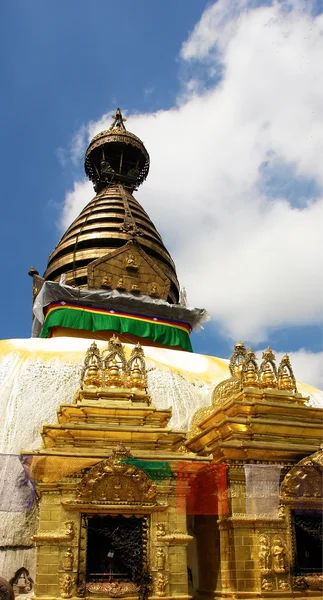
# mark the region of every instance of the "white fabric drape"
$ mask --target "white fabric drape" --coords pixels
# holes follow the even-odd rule
[[[279,492],[280,474],[282,465],[261,464],[263,465],[250,464],[252,465],[244,465],[246,481],[246,513],[250,515],[260,515],[264,514],[273,515],[277,515],[279,504]]]

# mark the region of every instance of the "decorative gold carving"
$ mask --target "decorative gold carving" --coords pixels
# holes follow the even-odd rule
[[[160,293],[158,287],[158,285],[154,282],[152,282],[148,289],[148,295],[154,298],[158,298],[160,297]]]
[[[67,548],[67,549],[64,553],[62,561],[62,566],[63,570],[67,571],[71,571],[73,570],[73,566],[74,558],[73,552],[71,548]]]
[[[157,538],[164,537],[162,536],[166,535],[166,524],[162,522],[158,522],[156,525],[156,534]]]
[[[298,504],[312,502],[322,503],[323,475],[323,451],[321,448],[319,451],[302,460],[286,474],[281,486],[281,497],[283,501],[290,500]]]
[[[271,548],[272,564],[273,571],[277,574],[286,573],[286,549],[281,537],[277,536],[273,540]]]
[[[122,387],[123,381],[122,377],[121,376],[121,371],[118,364],[117,360],[114,358],[110,363],[109,361],[107,368],[105,372],[105,382],[108,387]]]
[[[102,279],[101,283],[101,287],[104,289],[111,289],[112,285],[112,276],[110,275],[105,275]]]
[[[117,598],[125,596],[133,596],[138,595],[139,586],[132,582],[91,582],[86,585],[86,590],[92,594],[97,595],[97,594],[101,595],[103,594],[108,597]]]
[[[170,279],[159,267],[157,261],[149,257],[147,253],[133,240],[131,240],[121,248],[110,252],[104,256],[97,259],[87,265],[88,283],[88,287],[94,289],[117,289],[121,292],[131,292],[144,294],[156,298],[161,298],[167,300],[168,296],[173,294],[170,290]],[[124,206],[125,212],[125,218],[124,222],[121,226],[121,230],[126,232],[130,235],[139,236],[141,232],[131,214],[128,201],[128,196],[124,194],[123,185],[118,188]]]
[[[291,587],[289,581],[283,580],[279,580],[279,582],[278,586],[279,590],[284,591],[290,591]]]
[[[82,387],[95,388],[100,386],[101,380],[100,367],[101,369],[101,359],[100,352],[95,342],[93,342],[88,350],[87,350],[82,371],[81,378],[81,383]]]
[[[280,362],[278,369],[277,376],[278,384],[278,388],[284,390],[290,390],[296,393],[297,391],[296,381],[290,361],[288,354],[285,354]]]
[[[138,343],[133,349],[129,360],[127,364],[127,370],[129,374],[128,385],[131,389],[147,389],[147,379],[146,366],[142,346]]]
[[[166,560],[166,556],[164,551],[162,548],[158,548],[156,554],[156,563],[155,565],[157,570],[160,571],[164,570],[165,568]]]
[[[177,530],[167,532],[165,523],[157,523],[156,528],[156,536],[158,541],[162,541],[174,545],[186,545],[193,540],[193,536],[181,531]]]
[[[160,572],[159,571],[156,575],[155,580],[155,592],[157,596],[161,597],[166,595],[166,587],[169,581],[169,577],[166,575]]]
[[[229,366],[230,372],[232,377],[240,377],[241,375],[243,365],[245,360],[246,354],[246,348],[243,342],[237,342],[234,347],[233,353],[230,359]]]
[[[203,422],[214,410],[213,406],[209,407],[205,407],[200,409],[193,415],[190,426],[190,430],[188,434],[187,438],[190,439],[196,435],[201,432],[201,430],[199,424]]]
[[[269,575],[270,573],[281,574],[286,572],[286,548],[281,536],[275,534],[272,538],[271,543],[269,536],[265,534],[261,534],[259,538],[258,549],[259,568],[262,575]]]
[[[61,598],[68,598],[72,597],[72,593],[74,582],[74,578],[71,577],[71,575],[66,573],[61,578],[59,583],[60,583]]]
[[[126,290],[126,286],[123,277],[120,277],[117,282],[116,287],[117,290],[120,291],[124,291]]]
[[[241,378],[243,387],[259,387],[259,369],[256,360],[257,360],[254,352],[250,348],[245,357],[245,361],[243,364],[241,372]]]
[[[266,575],[270,573],[269,563],[270,557],[270,552],[269,539],[267,535],[261,535],[259,538],[259,547],[258,554],[259,562],[259,566],[261,574]]]
[[[126,360],[124,347],[114,334],[109,341],[107,349],[103,350],[102,357],[95,342],[92,343],[86,354],[82,371],[81,380],[81,386],[83,389],[112,388],[129,388],[132,390],[145,390],[147,387],[147,376],[146,367],[143,349],[139,343],[133,348],[129,361]]]
[[[71,521],[66,521],[65,524],[65,530],[61,531],[44,531],[32,536],[31,540],[39,545],[48,544],[54,544],[71,542],[73,540],[75,531],[74,530],[74,523]]]
[[[275,356],[269,346],[262,354],[262,362],[260,366],[259,372],[259,376],[261,387],[266,388],[277,388],[277,370],[275,362]]]
[[[91,469],[83,478],[79,486],[77,499],[82,501],[98,503],[107,503],[130,502],[134,504],[139,503],[154,503],[156,500],[156,486],[152,481],[143,471],[120,460],[132,456],[123,446],[119,445],[113,454],[107,459],[101,462]]]
[[[274,586],[273,587],[273,582],[267,579],[264,579],[262,582],[261,586],[264,591],[272,591]]]
[[[133,253],[130,253],[126,256],[125,261],[125,266],[126,270],[135,272],[138,271],[139,267],[139,266],[138,262]]]
[[[222,405],[230,398],[241,391],[242,387],[241,379],[233,377],[223,381],[215,387],[212,393],[212,402],[213,406]]]
[[[302,577],[303,580],[306,586],[311,590],[319,590],[323,591],[323,574],[313,574],[311,575],[307,575]]]

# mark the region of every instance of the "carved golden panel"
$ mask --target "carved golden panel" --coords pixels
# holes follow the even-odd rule
[[[140,469],[134,466],[119,461],[130,456],[130,454],[120,446],[111,457],[94,466],[83,478],[80,484],[78,494],[78,500],[99,503],[117,503],[121,502],[142,503],[152,503],[156,502],[156,486],[148,476]]]
[[[121,292],[125,292],[137,294],[148,295],[158,298],[167,299],[170,286],[170,281],[153,260],[144,252],[140,246],[132,242],[129,242],[120,249],[111,252],[102,257],[97,259],[88,265],[88,287],[94,289],[116,289]]]

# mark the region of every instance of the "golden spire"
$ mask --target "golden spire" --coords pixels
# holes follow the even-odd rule
[[[232,377],[241,377],[242,370],[245,359],[246,353],[246,348],[243,342],[240,341],[235,344],[233,353],[230,359],[229,366],[230,372]]]
[[[246,354],[245,361],[242,368],[242,382],[244,387],[258,387],[259,383],[258,379],[259,375],[259,369],[256,360],[257,360],[254,352],[250,348]]]
[[[82,288],[99,289],[116,289],[122,292],[148,295],[151,288],[153,298],[159,297],[171,303],[177,304],[179,300],[179,286],[174,263],[163,243],[160,235],[144,210],[132,195],[133,191],[146,179],[149,169],[149,155],[142,141],[126,129],[124,117],[118,107],[109,129],[97,134],[90,143],[85,156],[85,172],[93,184],[97,194],[69,227],[50,256],[44,276],[45,280],[59,281],[62,274],[66,276],[66,284]],[[128,245],[128,253],[124,252]]]
[[[288,390],[297,392],[296,381],[290,361],[288,354],[285,354],[281,360],[278,369],[278,373],[277,377],[278,381],[278,388],[282,390]]]
[[[262,354],[262,361],[259,372],[261,384],[263,388],[277,388],[277,370],[275,362],[276,359],[274,354],[269,346]]]

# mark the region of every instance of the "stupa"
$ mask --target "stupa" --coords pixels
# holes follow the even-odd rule
[[[57,598],[177,600],[235,598],[319,598],[323,588],[322,560],[323,392],[297,381],[287,353],[278,364],[271,348],[264,351],[260,365],[254,352],[238,341],[229,360],[193,354],[189,334],[207,318],[206,310],[187,307],[178,282],[175,265],[155,227],[132,194],[148,175],[150,157],[141,140],[125,128],[125,120],[118,108],[110,128],[94,137],[85,154],[85,170],[97,193],[65,233],[50,257],[43,278],[33,267],[33,337],[29,340],[6,340],[0,343],[0,408],[3,427],[0,482],[2,519],[0,572],[19,599],[52,600]]]

